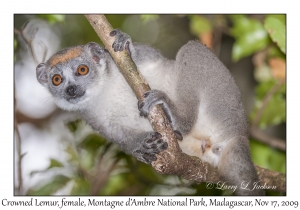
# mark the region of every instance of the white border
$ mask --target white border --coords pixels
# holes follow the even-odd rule
[[[1,73],[2,75],[0,83],[1,109],[0,113],[1,119],[0,123],[1,133],[0,159],[1,173],[0,184],[1,188],[0,193],[0,205],[2,209],[2,199],[15,200],[30,200],[30,197],[14,197],[13,192],[13,100],[13,14],[18,13],[122,13],[164,13],[162,14],[185,13],[287,13],[287,19],[287,106],[287,193],[288,197],[271,197],[261,198],[267,201],[299,200],[299,182],[297,178],[300,174],[298,157],[299,151],[299,135],[297,131],[299,127],[298,119],[300,115],[299,84],[299,14],[297,1],[280,1],[268,0],[262,1],[255,0],[242,2],[237,0],[233,1],[174,1],[166,2],[154,0],[150,1],[106,1],[86,1],[82,2],[78,1],[62,1],[54,0],[44,3],[37,1],[28,0],[29,1],[10,1],[1,4],[1,31],[0,35],[1,45]],[[252,200],[255,198],[241,197],[226,197],[226,200]],[[64,197],[34,197],[40,200],[60,200]],[[128,197],[106,197],[110,200],[122,200],[127,201]],[[185,197],[171,197],[172,200],[183,200]],[[70,200],[77,200],[77,197],[66,197]],[[157,197],[149,197],[148,200],[157,200]],[[64,207],[64,209],[79,209],[74,207]],[[11,209],[21,209],[18,207],[5,207]],[[144,197],[135,197],[141,201]],[[40,207],[28,207],[31,209],[37,209]],[[141,207],[128,207],[131,209]],[[105,197],[98,198],[96,199],[105,199]],[[152,207],[142,207],[145,208],[154,208]],[[200,196],[195,199],[201,199]],[[203,199],[209,199],[209,196]],[[103,207],[94,207],[98,209]],[[87,197],[82,198],[87,200]]]

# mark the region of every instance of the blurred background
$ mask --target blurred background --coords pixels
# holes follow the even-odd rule
[[[60,49],[71,46],[85,44],[92,41],[97,42],[103,46],[99,38],[83,15],[14,15],[14,61],[15,95],[15,138],[14,179],[15,195],[229,195],[231,192],[214,189],[207,190],[204,183],[198,185],[173,175],[159,175],[151,167],[120,151],[117,146],[108,142],[95,132],[74,113],[62,111],[56,107],[49,93],[36,80],[35,69],[38,64],[46,60]],[[286,15],[219,15],[105,15],[114,28],[118,28],[130,35],[133,41],[146,43],[161,51],[164,56],[171,59],[175,58],[177,52],[188,40],[197,39],[209,47],[220,59],[231,72],[242,93],[243,99],[249,118],[250,142],[252,159],[255,164],[279,172],[286,173],[286,45]],[[274,191],[267,191],[267,195],[285,195]]]

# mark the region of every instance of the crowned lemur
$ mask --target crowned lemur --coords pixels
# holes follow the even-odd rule
[[[116,37],[112,46],[115,51],[127,50],[140,71],[147,81],[152,89],[144,94],[144,100],[138,103],[137,99],[117,67],[107,50],[94,43],[67,48],[55,53],[47,62],[37,65],[36,72],[38,81],[49,90],[58,106],[65,110],[79,112],[84,120],[95,130],[109,140],[118,144],[122,150],[135,156],[138,160],[148,163],[156,160],[156,155],[167,148],[167,143],[162,140],[159,133],[154,132],[146,116],[154,105],[161,104],[171,123],[172,127],[181,141],[178,142],[182,151],[189,155],[197,156],[217,168],[222,180],[226,180],[226,184],[237,186],[236,195],[262,195],[264,191],[252,188],[258,180],[255,168],[250,157],[248,137],[248,127],[246,114],[241,101],[241,95],[235,82],[227,69],[209,49],[197,41],[190,41],[179,50],[175,60],[166,59],[156,50],[144,44],[133,44],[129,36],[117,29],[109,34]]]

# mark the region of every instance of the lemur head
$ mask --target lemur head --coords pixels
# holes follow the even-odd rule
[[[99,90],[99,86],[104,82],[106,72],[107,58],[107,53],[97,44],[92,42],[85,45],[77,46],[64,49],[53,55],[47,62],[39,64],[36,68],[36,72],[37,80],[50,91],[53,96],[56,103],[60,108],[71,111],[77,111],[84,108],[84,104],[96,95]]]

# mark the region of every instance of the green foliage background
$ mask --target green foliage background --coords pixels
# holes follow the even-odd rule
[[[127,33],[124,21],[129,18],[136,19],[146,28],[154,23],[162,25],[163,30],[156,40],[151,45],[160,49],[165,56],[174,58],[177,50],[183,45],[186,40],[198,38],[204,33],[214,33],[218,31],[223,37],[220,44],[226,39],[232,41],[232,49],[226,53],[231,55],[232,63],[242,62],[242,59],[253,58],[260,53],[264,53],[263,59],[258,63],[252,62],[253,73],[251,79],[255,80],[254,84],[255,94],[254,102],[249,114],[250,125],[255,118],[266,96],[274,86],[281,82],[280,88],[269,99],[256,126],[260,129],[266,129],[278,126],[285,127],[286,117],[286,98],[285,77],[277,77],[272,74],[272,68],[268,60],[273,59],[280,59],[285,63],[286,43],[286,15],[268,15],[256,16],[246,15],[133,15],[107,15],[108,19],[114,28],[120,28]],[[122,152],[113,144],[108,142],[97,134],[89,134],[77,143],[60,140],[69,158],[67,165],[56,159],[50,159],[48,167],[40,171],[32,171],[31,176],[43,173],[57,172],[51,178],[27,191],[26,195],[52,195],[69,183],[73,185],[69,195],[87,195],[91,194],[95,180],[99,179],[103,182],[94,194],[99,195],[225,195],[229,193],[219,190],[207,190],[204,183],[197,185],[173,175],[159,175],[149,166]],[[63,38],[61,47],[84,44],[90,41],[101,42],[85,18],[81,15],[34,15],[24,17],[16,16],[15,28],[27,19],[38,18],[43,19],[60,30]],[[251,137],[251,153],[254,163],[276,171],[285,172],[286,164],[286,152],[271,147]],[[66,123],[66,127],[73,133],[75,139],[76,134],[81,131],[85,124],[79,120]],[[131,34],[133,41],[147,41],[147,37],[136,35],[143,32]],[[18,53],[19,44],[16,38],[14,43],[15,53]],[[278,195],[278,193],[267,191],[268,195]],[[68,170],[68,175],[58,172]],[[285,129],[281,135],[285,136]],[[184,37],[183,39],[177,37]]]

